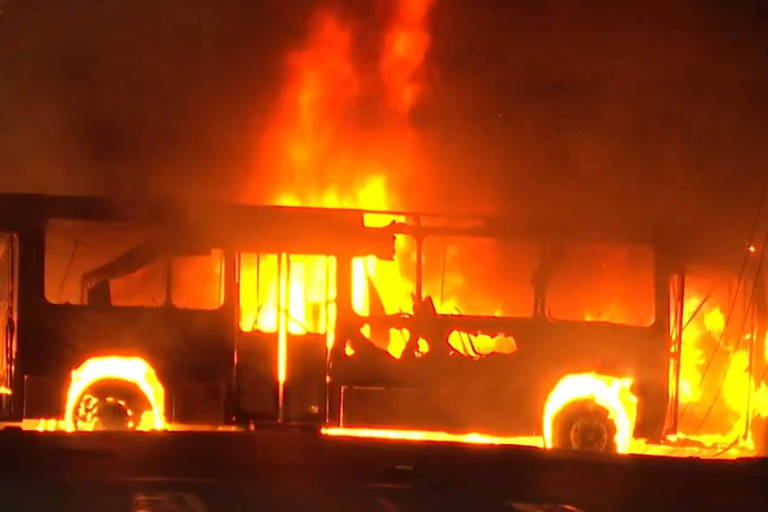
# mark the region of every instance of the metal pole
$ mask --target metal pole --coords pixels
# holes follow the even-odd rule
[[[444,307],[444,299],[445,277],[446,273],[447,251],[447,243],[443,247],[443,256],[441,274],[440,302],[442,312],[445,312]]]
[[[754,360],[754,346],[757,329],[756,328],[756,308],[752,307],[750,312],[752,317],[752,327],[749,340],[748,353],[747,392],[745,427],[743,435],[744,440],[748,439],[751,422],[751,407],[752,389]],[[760,275],[755,278],[759,279]],[[757,281],[755,286],[758,286]]]
[[[283,422],[284,418],[284,405],[286,362],[288,319],[286,310],[289,304],[288,291],[288,279],[290,270],[289,259],[286,253],[280,253],[278,261],[278,302],[277,306],[278,322],[277,372],[278,382],[278,422]]]
[[[423,238],[420,230],[419,229],[415,238],[416,240],[416,302],[421,304],[423,293]],[[417,227],[421,227],[421,219],[417,215],[416,222]]]
[[[672,433],[678,433],[679,407],[679,395],[682,353],[682,344],[684,313],[685,285],[685,271],[680,271],[678,275],[679,282],[678,293],[676,299],[677,305],[675,322],[676,326],[676,333],[674,357],[675,369],[674,393],[672,423]]]

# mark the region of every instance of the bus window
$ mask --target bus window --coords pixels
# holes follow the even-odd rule
[[[87,287],[99,284],[107,284],[109,304],[116,306],[141,306],[150,307],[163,305],[166,301],[166,266],[147,244],[152,239],[153,231],[150,226],[119,222],[105,222],[53,219],[47,225],[45,241],[44,288],[45,297],[49,302],[57,304],[87,304]]]
[[[111,279],[109,283],[110,297],[110,304],[114,306],[159,307],[165,303],[166,291],[166,266],[164,262],[155,261],[127,275]]]
[[[493,316],[526,317],[531,316],[533,309],[533,290],[531,284],[531,274],[538,263],[539,253],[535,243],[476,237],[430,237],[424,241],[424,296],[431,296],[439,313]]]
[[[351,299],[354,312],[363,317],[409,312],[413,312],[413,295],[415,291],[416,259],[416,243],[412,237],[397,233],[395,237],[395,252],[393,260],[380,259],[374,256],[356,257],[352,259]],[[396,357],[400,357],[409,339],[409,333],[404,329],[393,328],[372,330],[369,324],[365,324],[361,333],[376,346]]]
[[[278,293],[278,256],[274,254],[264,254],[242,253],[239,258],[240,328],[244,332],[250,332],[255,330],[271,333],[277,331],[278,319],[277,303]]]
[[[212,250],[210,254],[183,256],[175,257],[172,262],[171,271],[171,300],[173,305],[179,308],[190,309],[215,310],[222,306],[224,299],[224,259],[222,250]]]
[[[598,321],[637,326],[650,326],[655,319],[654,262],[652,250],[646,246],[579,242],[560,244],[552,263],[546,294],[546,312],[552,319],[582,321]]]
[[[257,330],[263,332],[276,332],[278,327],[278,304],[282,299],[287,302],[286,315],[288,332],[292,334],[321,333],[326,332],[328,305],[336,299],[335,281],[335,258],[331,256],[317,255],[281,255],[282,265],[276,254],[258,254],[242,253],[239,260],[240,274],[240,329],[245,332]],[[279,285],[281,275],[285,277],[283,285]]]
[[[398,233],[395,237],[395,254],[393,260],[380,259],[374,256],[357,257],[352,259],[352,301],[353,309],[358,315],[367,316],[386,313],[391,314],[403,312],[413,312],[413,302],[412,295],[415,291],[416,247],[415,239]]]
[[[314,333],[323,333],[326,329],[327,304],[336,297],[335,284],[335,266],[331,265],[332,257],[317,255],[289,255],[288,266],[289,277],[287,285],[288,315],[288,331],[293,334]]]

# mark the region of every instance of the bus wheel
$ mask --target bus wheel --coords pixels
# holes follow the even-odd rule
[[[557,448],[588,452],[609,453],[616,453],[617,449],[615,439],[616,427],[613,421],[609,418],[608,411],[603,407],[589,400],[582,400],[568,405],[556,416],[553,431],[553,447]]]
[[[130,411],[123,401],[118,402],[106,402],[100,403],[96,410],[97,426],[100,430],[108,430],[112,431],[125,430],[132,430],[133,426],[131,422]]]
[[[142,425],[145,414],[151,414],[151,406],[141,390],[131,383],[115,380],[107,379],[93,383],[77,401],[74,407],[72,422],[75,431],[130,431],[140,429],[145,430],[147,425]]]

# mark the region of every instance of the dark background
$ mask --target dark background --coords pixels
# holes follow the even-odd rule
[[[607,216],[635,222],[677,223],[716,236],[733,230],[748,232],[765,182],[768,102],[768,3],[756,0],[656,2],[492,0],[464,1],[438,0],[428,19],[433,40],[422,71],[427,90],[410,114],[410,124],[420,133],[426,164],[404,187],[406,207],[444,211],[492,209],[584,219]],[[375,52],[388,20],[388,2],[343,2],[214,0],[5,0],[0,18],[0,191],[124,195],[170,195],[197,198],[239,198],[243,184],[266,172],[254,164],[259,139],[284,82],[286,53],[303,44],[316,5],[332,5],[354,29],[360,60]]]

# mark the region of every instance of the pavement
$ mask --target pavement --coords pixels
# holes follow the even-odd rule
[[[266,429],[251,432],[43,433],[14,430],[0,432],[0,511],[124,511],[128,512],[293,511],[394,512],[416,510],[561,511],[582,512],[670,510],[768,511],[768,459],[721,461],[635,456],[589,456],[524,447],[327,438],[312,430]]]

